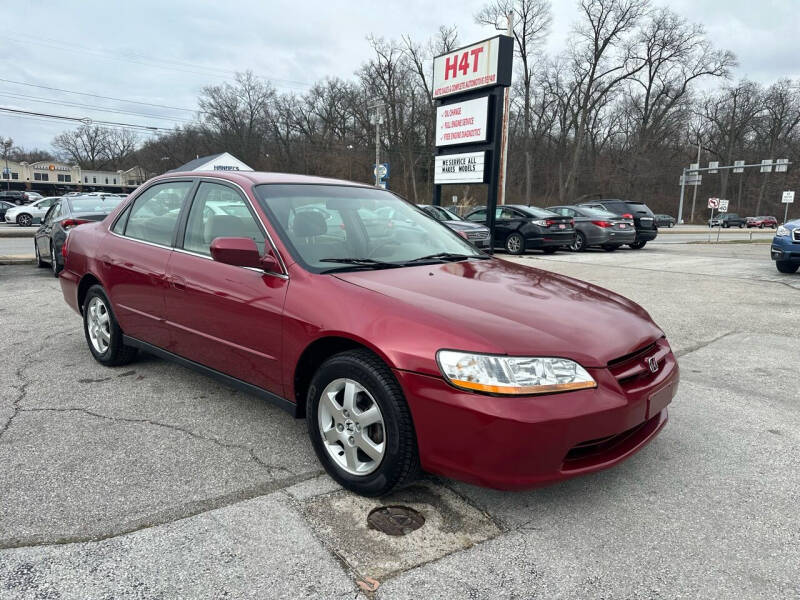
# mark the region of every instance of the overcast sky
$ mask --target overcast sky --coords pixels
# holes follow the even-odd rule
[[[234,72],[248,69],[271,80],[280,91],[302,92],[314,81],[330,76],[349,78],[369,54],[367,34],[399,39],[404,33],[423,41],[433,34],[440,24],[457,25],[463,44],[494,35],[491,30],[474,25],[473,14],[485,3],[481,0],[448,1],[388,0],[381,3],[334,0],[266,0],[215,2],[196,0],[142,0],[120,3],[97,0],[30,0],[3,11],[5,58],[0,83],[0,106],[45,113],[168,128],[191,119],[201,87],[230,79]],[[740,64],[734,77],[747,77],[766,84],[783,77],[800,78],[800,0],[668,0],[674,10],[704,25],[715,45],[734,51]],[[67,122],[14,117],[0,113],[0,137],[11,136],[21,147],[49,149],[53,136],[71,126]],[[554,0],[553,24],[546,51],[559,54],[577,17],[576,1]],[[172,107],[168,108],[121,102],[8,82],[12,81]],[[100,107],[139,115],[100,111]]]

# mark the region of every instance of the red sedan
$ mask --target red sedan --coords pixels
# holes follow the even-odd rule
[[[384,190],[337,180],[253,172],[171,173],[149,181],[103,221],[73,228],[62,253],[65,259],[60,281],[66,301],[82,316],[89,349],[98,362],[112,367],[130,362],[140,349],[170,359],[258,395],[307,420],[311,443],[328,473],[347,488],[365,495],[380,495],[414,479],[422,470],[502,489],[525,488],[607,468],[630,456],[654,438],[667,421],[667,406],[678,389],[678,365],[663,334],[644,309],[615,293],[574,279],[490,257],[411,204]]]

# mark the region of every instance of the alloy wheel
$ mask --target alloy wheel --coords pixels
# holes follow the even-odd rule
[[[506,243],[506,248],[508,252],[514,254],[520,254],[522,246],[521,236],[513,234],[507,238]]]
[[[23,227],[29,227],[32,223],[32,217],[26,214],[21,214],[17,219],[17,224]]]
[[[325,450],[336,465],[351,475],[368,475],[378,468],[386,451],[384,418],[378,404],[366,388],[353,379],[339,378],[330,382],[322,392],[317,411],[319,429]]]
[[[111,341],[110,316],[106,305],[100,297],[94,296],[90,301],[87,307],[87,324],[89,337],[93,347],[100,354],[104,354],[107,350]]]

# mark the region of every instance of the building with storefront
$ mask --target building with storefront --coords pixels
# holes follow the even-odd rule
[[[1,161],[0,166],[1,171],[0,180],[3,189],[34,190],[46,195],[57,195],[72,191],[93,191],[130,192],[145,181],[144,171],[137,166],[127,170],[108,171],[84,170],[79,166],[53,161],[41,161],[33,163],[9,161]]]

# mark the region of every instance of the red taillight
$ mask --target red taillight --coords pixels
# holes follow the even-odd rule
[[[634,219],[633,215],[629,213],[626,213],[622,215],[622,218],[633,219]]]
[[[65,219],[61,224],[62,228],[66,230],[79,225],[91,222],[91,221],[84,219]]]
[[[613,227],[612,223],[611,223],[607,221],[592,221],[592,225],[593,224],[602,228],[606,228]]]

